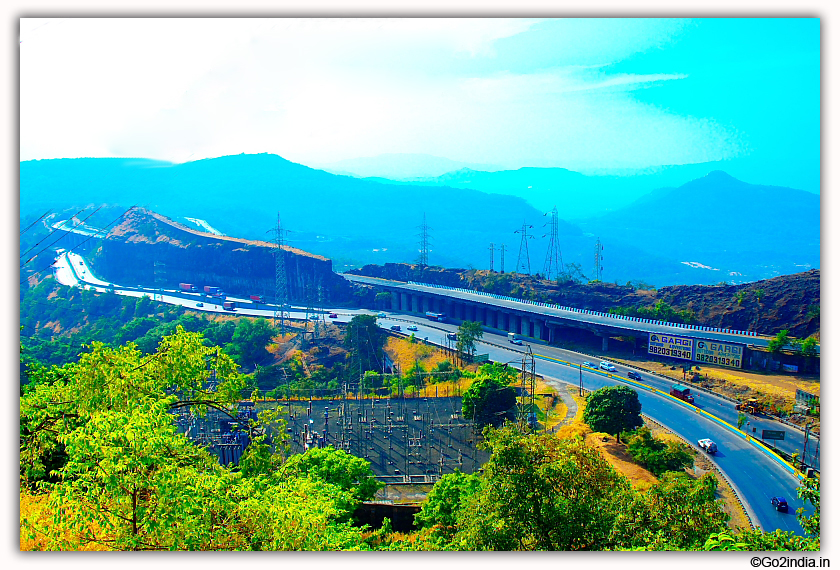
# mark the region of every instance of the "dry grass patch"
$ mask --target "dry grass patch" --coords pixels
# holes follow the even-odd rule
[[[590,446],[598,450],[617,472],[625,476],[636,490],[645,491],[658,482],[658,478],[636,462],[628,452],[624,444],[616,442],[615,436],[597,432],[590,432],[585,437],[585,442]]]

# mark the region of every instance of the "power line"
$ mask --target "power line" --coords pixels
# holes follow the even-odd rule
[[[110,223],[105,226],[105,229],[108,229],[131,211],[137,207],[136,204],[128,209]],[[88,237],[75,246],[66,251],[69,253],[80,247],[90,240],[97,236],[95,234]],[[42,269],[33,272],[30,276],[40,274],[53,266],[54,262],[53,260],[47,266]],[[20,281],[20,285],[29,280],[29,277],[28,277]],[[37,255],[33,257],[33,259],[38,256]]]
[[[19,235],[21,236],[27,231],[30,229],[38,222],[48,215],[51,211],[51,209],[50,209],[39,217],[39,218],[32,222],[27,228],[22,231],[21,231]]]
[[[533,228],[533,226],[527,224],[523,219],[523,224],[521,229],[514,232],[515,233],[521,233],[521,239],[519,253],[517,261],[516,272],[522,273],[530,275],[531,271],[530,266],[530,260],[528,246],[528,238],[533,239],[533,236],[527,234],[528,228]]]
[[[33,245],[26,251],[19,255],[21,259],[43,242],[49,238],[55,233],[59,231],[58,229],[53,227],[49,233],[40,240]],[[86,207],[80,210],[73,216],[74,218],[88,208]]]

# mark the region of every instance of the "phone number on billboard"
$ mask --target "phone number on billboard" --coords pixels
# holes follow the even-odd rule
[[[741,367],[741,361],[737,359],[727,358],[701,354],[698,354],[695,359],[695,361],[702,362],[706,362],[714,364],[717,364],[739,368]]]
[[[650,346],[649,351],[650,353],[679,358],[688,359],[690,360],[692,356],[692,352],[689,350],[674,349],[654,346]]]

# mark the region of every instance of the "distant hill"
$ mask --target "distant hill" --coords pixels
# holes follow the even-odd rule
[[[535,239],[527,241],[532,273],[542,272],[548,241],[548,217],[520,197],[484,192],[473,188],[384,183],[331,174],[266,154],[240,155],[177,164],[141,159],[65,159],[20,162],[20,218],[31,221],[48,209],[75,208],[67,217],[86,204],[140,205],[194,228],[200,227],[186,218],[202,220],[223,234],[257,240],[269,239],[279,211],[285,227],[291,230],[288,244],[330,258],[336,271],[371,263],[411,262],[418,258],[419,227],[425,212],[431,235],[430,263],[446,267],[490,268],[490,243],[495,247],[495,269],[500,267],[499,247],[506,245],[505,270],[514,270],[520,251],[520,235],[513,232],[526,220]],[[578,263],[584,275],[592,276],[595,238],[600,237],[605,246],[603,280],[624,283],[637,278],[655,285],[738,283],[819,267],[819,196],[790,189],[749,185],[723,175],[715,175],[675,188],[665,188],[616,208],[608,216],[592,216],[575,224],[561,220],[559,242],[564,263]],[[587,179],[578,173],[552,168],[551,176],[573,182]],[[571,212],[564,202],[556,200],[562,220]]]
[[[430,262],[443,265],[489,264],[489,244],[508,244],[508,265],[515,265],[514,232],[525,219],[543,222],[542,214],[517,197],[488,194],[468,189],[388,185],[332,174],[295,164],[273,154],[229,156],[180,164],[114,159],[68,159],[21,162],[21,214],[53,207],[102,203],[143,206],[189,225],[184,217],[201,218],[224,234],[264,240],[275,224],[278,210],[286,227],[294,231],[288,237],[292,245],[335,259],[337,271],[346,263],[356,264],[412,261],[418,257],[418,228],[425,212],[432,233]],[[579,228],[564,222],[561,226],[562,235],[581,235]]]
[[[605,243],[616,243],[639,248],[645,252],[684,262],[696,262],[696,270],[720,275],[723,282],[739,275],[729,275],[734,272],[751,279],[766,278],[820,267],[820,197],[812,193],[783,187],[755,185],[740,181],[721,171],[716,171],[675,188],[660,188],[609,215],[578,222],[584,231],[599,235]]]
[[[467,168],[490,171],[500,169],[491,165],[460,162],[446,158],[423,154],[390,153],[371,157],[366,157],[350,159],[314,166],[332,173],[348,175],[364,178],[369,178],[373,177],[398,181],[423,177],[436,177],[452,171]]]

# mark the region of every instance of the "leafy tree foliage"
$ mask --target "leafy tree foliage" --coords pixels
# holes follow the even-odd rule
[[[641,417],[641,405],[636,391],[626,386],[611,386],[598,389],[587,396],[583,419],[594,431],[615,434],[618,442],[620,432],[632,430],[643,425],[643,421]]]
[[[332,485],[348,493],[356,502],[372,500],[377,490],[383,487],[382,483],[377,482],[374,476],[369,462],[349,454],[342,450],[337,450],[331,446],[324,448],[314,448],[307,451],[303,454],[293,455],[286,463],[283,468],[285,473],[300,476],[308,476]]]
[[[464,321],[459,327],[457,335],[456,349],[461,353],[470,357],[474,356],[476,351],[476,342],[483,337],[483,329],[481,323],[470,321]]]
[[[385,334],[378,326],[374,315],[355,315],[348,324],[344,342],[346,347],[350,353],[350,359],[349,366],[350,370],[365,372],[369,370],[381,371],[384,353],[383,349],[386,338]]]
[[[466,474],[457,469],[454,473],[444,475],[434,486],[421,505],[421,511],[415,515],[415,523],[422,528],[434,528],[435,531],[449,540],[453,538],[457,528],[457,520],[463,506],[479,487],[479,474]]]
[[[618,315],[636,317],[669,322],[692,324],[696,322],[696,315],[693,310],[688,309],[680,311],[676,310],[660,298],[654,306],[650,307],[617,307],[609,309],[609,313]]]
[[[229,354],[238,362],[242,364],[260,363],[269,358],[271,354],[265,349],[271,339],[277,332],[266,319],[260,318],[255,320],[245,319],[240,319],[237,324],[230,343],[225,347],[225,351]]]
[[[626,479],[618,475],[596,450],[587,446],[579,439],[560,440],[551,434],[522,435],[512,425],[498,430],[485,430],[485,446],[493,453],[484,468],[479,487],[469,498],[458,514],[458,529],[453,542],[459,549],[496,550],[582,550],[602,547],[606,542],[616,513],[630,489]]]
[[[669,471],[679,472],[693,464],[693,454],[687,445],[672,441],[667,443],[654,437],[649,428],[643,427],[625,437],[628,443],[627,450],[633,458],[658,477]]]
[[[359,529],[350,526],[348,508],[361,498],[370,496],[372,483],[362,476],[364,461],[302,456],[286,469],[281,445],[273,452],[259,437],[257,448],[246,451],[241,471],[220,466],[217,459],[176,431],[170,411],[188,405],[200,414],[209,407],[231,411],[245,385],[235,363],[217,348],[205,346],[201,335],[181,330],[164,338],[157,350],[147,357],[131,344],[115,349],[96,342],[90,351],[48,378],[38,378],[20,399],[22,487],[48,469],[46,458],[63,444],[67,460],[53,472],[53,481],[42,477],[36,487],[47,496],[46,507],[52,515],[46,519],[24,515],[21,519],[21,536],[37,537],[45,549],[76,549],[92,544],[118,550],[308,549],[320,550],[369,548]],[[206,383],[212,367],[216,372],[216,389],[208,390]],[[268,425],[277,419],[261,412],[260,422]]]
[[[800,499],[809,501],[816,511],[811,515],[806,517],[804,508],[797,509],[797,518],[802,526],[803,530],[811,536],[819,537],[820,531],[820,481],[819,477],[804,479],[797,490],[797,493]]]
[[[467,390],[462,394],[462,412],[465,418],[474,420],[477,425],[488,425],[499,426],[506,420],[515,420],[516,391],[508,385],[515,377],[516,372],[497,363],[490,363],[480,367],[474,379]]]
[[[791,343],[788,330],[785,329],[778,332],[775,337],[768,342],[768,349],[771,353],[775,354],[779,354],[783,348],[787,345]]]

